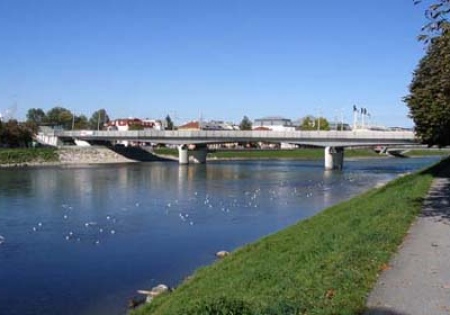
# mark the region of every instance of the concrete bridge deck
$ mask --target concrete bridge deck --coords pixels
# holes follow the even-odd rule
[[[131,141],[160,143],[181,145],[186,144],[204,144],[221,143],[244,142],[271,142],[280,143],[280,142],[297,144],[310,145],[322,147],[334,146],[343,147],[350,146],[410,144],[418,143],[412,131],[367,131],[363,130],[351,131],[288,131],[284,132],[274,131],[214,131],[207,130],[191,131],[166,131],[150,130],[128,131],[100,131],[82,130],[80,131],[65,131],[55,132],[55,136],[62,137],[69,137],[87,141],[92,140],[124,140]]]

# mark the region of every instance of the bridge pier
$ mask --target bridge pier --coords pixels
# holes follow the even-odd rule
[[[342,147],[325,147],[324,157],[325,163],[325,169],[330,170],[336,169],[341,170],[343,167],[344,152],[344,148]]]
[[[191,151],[192,160],[196,163],[202,164],[206,163],[206,159],[208,151],[207,145],[205,144],[197,144],[195,147],[195,149]]]
[[[183,144],[178,146],[179,158],[179,165],[188,164],[189,160],[188,155],[188,146],[185,144]]]
[[[189,155],[190,155],[192,162],[202,164],[206,163],[206,159],[208,151],[207,145],[205,144],[198,144],[194,146],[196,147],[189,152],[189,146],[185,144],[178,146],[179,158],[179,164],[182,165],[189,164]]]

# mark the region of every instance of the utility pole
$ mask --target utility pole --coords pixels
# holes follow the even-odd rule
[[[357,128],[358,112],[358,107],[357,109],[356,105],[353,105],[353,130],[356,130]]]
[[[321,110],[319,106],[318,110],[318,114],[317,125],[317,130],[320,131],[320,122]]]
[[[96,113],[98,114],[97,117],[97,129],[99,132],[100,122],[100,117],[101,111],[100,110]]]

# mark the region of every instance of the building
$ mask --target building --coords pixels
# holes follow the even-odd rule
[[[218,121],[212,120],[207,122],[201,121],[191,121],[185,124],[178,127],[178,130],[239,130],[239,127],[231,123],[227,123],[222,121]]]
[[[263,118],[255,119],[252,126],[252,130],[259,131],[295,131],[296,129],[291,119],[289,119],[277,116],[273,116],[271,117],[267,117]],[[284,143],[259,143],[260,148],[276,148],[289,149],[293,149],[298,146],[294,144]]]
[[[147,130],[151,129],[156,130],[163,130],[162,122],[159,120],[150,119],[128,118],[121,118],[108,122],[107,127],[108,130],[112,130],[125,131],[132,130],[133,128],[141,130]]]
[[[256,119],[254,121],[252,127],[254,130],[261,127],[266,128],[272,131],[295,131],[295,127],[290,119],[285,118],[276,116],[272,116],[274,117],[267,117]]]
[[[200,123],[197,121],[191,121],[177,127],[178,131],[179,130],[191,131],[200,130]]]
[[[123,131],[136,130],[162,130],[164,129],[161,121],[159,120],[150,119],[128,118],[121,118],[108,122],[106,126],[107,130]],[[150,143],[132,143],[128,141],[117,141],[116,144],[125,145],[125,146],[134,145],[147,145]]]

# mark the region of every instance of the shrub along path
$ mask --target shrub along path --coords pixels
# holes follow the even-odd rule
[[[431,314],[436,315],[450,315],[450,171],[450,167],[441,171],[434,180],[432,186],[423,206],[423,211],[409,231],[402,246],[389,265],[380,277],[374,290],[368,300],[369,311],[365,315],[386,315],[390,314],[421,315]]]
[[[200,269],[171,293],[157,297],[152,303],[141,309],[137,310],[136,314],[175,314],[270,315],[306,314],[310,315],[353,314],[363,314],[366,309],[366,300],[376,282],[380,272],[389,268],[389,259],[401,243],[411,224],[421,211],[423,199],[427,194],[433,179],[444,167],[450,167],[447,160],[436,167],[414,174],[402,177],[384,186],[332,207],[309,219],[300,222],[284,230],[241,248],[214,264]]]

